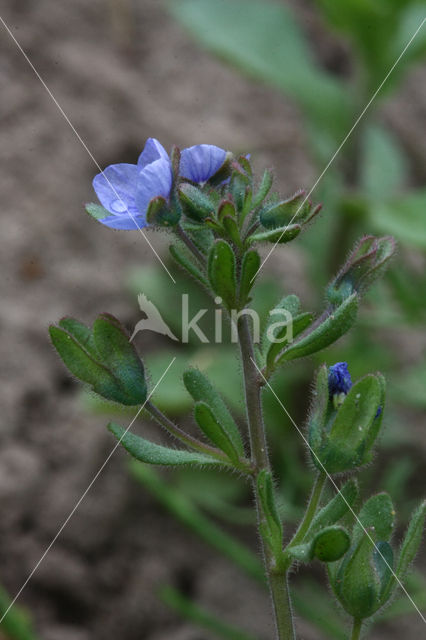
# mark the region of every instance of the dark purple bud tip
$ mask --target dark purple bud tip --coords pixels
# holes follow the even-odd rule
[[[379,406],[376,413],[375,418],[376,420],[382,413],[382,408],[383,407]]]
[[[330,367],[328,376],[329,392],[331,396],[342,393],[347,394],[351,387],[352,383],[350,374],[348,370],[348,366],[346,362],[338,362]]]

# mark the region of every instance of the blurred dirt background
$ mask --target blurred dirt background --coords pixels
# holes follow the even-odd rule
[[[123,292],[122,281],[128,267],[156,259],[139,233],[113,232],[85,216],[83,203],[92,199],[91,180],[97,168],[1,24],[0,29],[0,109],[1,277],[1,318],[0,581],[14,596],[114,445],[102,417],[86,415],[77,400],[78,391],[49,344],[47,324],[69,313],[90,323],[98,312],[109,310],[131,327],[137,316],[137,304]],[[241,78],[195,46],[169,16],[159,0],[71,2],[8,0],[2,4],[2,16],[100,165],[135,161],[147,137],[157,137],[168,148],[174,143],[182,147],[204,142],[255,155],[257,164],[275,167],[284,194],[312,183],[315,177],[307,156],[304,132],[297,110],[278,93]],[[39,637],[44,640],[200,640],[210,637],[178,619],[155,597],[158,584],[171,583],[265,639],[270,631],[268,602],[263,592],[171,519],[124,472],[125,455],[117,451],[23,592],[19,604],[31,610]],[[425,147],[418,148],[418,127],[426,114],[425,70],[412,73],[398,96],[383,115],[424,163]],[[325,36],[307,1],[300,10],[309,27],[319,56],[325,64],[345,67],[345,47]],[[381,629],[372,637],[389,638],[404,635],[406,620]],[[303,264],[296,249],[289,254],[297,275],[303,274]],[[315,631],[300,622],[301,637],[310,640],[318,637]],[[160,253],[166,244],[161,236],[148,235]],[[412,620],[412,637],[419,637],[421,621]]]

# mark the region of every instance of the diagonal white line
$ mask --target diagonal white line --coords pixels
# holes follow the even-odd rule
[[[353,125],[315,182],[302,202],[297,209],[290,221],[282,232],[279,237],[262,262],[254,276],[252,277],[251,282],[255,279],[262,268],[274,250],[289,227],[302,209],[305,204],[334,161],[349,138],[379,93],[415,38],[418,34],[426,21],[426,18],[424,18],[405,46],[400,54],[391,67],[383,80],[377,88],[368,102],[355,121]]]
[[[251,362],[259,373],[279,404],[286,414],[321,467],[327,478],[332,484],[336,491],[342,498],[352,514],[378,552],[399,585],[425,624],[426,624],[426,619],[390,565],[384,556],[375,544],[373,539],[340,490],[333,478],[328,472],[315,452],[311,447],[308,441],[302,431],[295,422],[258,366],[252,357],[250,357]]]
[[[139,231],[175,285],[175,280],[161,258],[144,232],[115,189],[107,177],[94,156],[57,100],[38,71],[35,67],[22,47],[2,17],[0,15],[0,21],[11,38],[52,100],[71,129],[95,165],[106,181],[116,197],[124,207]]]
[[[72,517],[98,478],[120,444],[122,440],[132,426],[151,397],[161,382],[176,359],[174,356],[173,358],[147,397],[145,401],[138,410],[136,414],[105,460],[83,493],[67,517],[50,543],[36,564],[0,619],[1,624],[41,564]]]

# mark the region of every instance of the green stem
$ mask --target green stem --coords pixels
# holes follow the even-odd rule
[[[243,314],[238,319],[238,333],[243,369],[248,428],[251,448],[252,463],[258,474],[262,469],[270,470],[270,464],[267,449],[261,402],[261,393],[262,381],[255,365],[254,353],[251,334],[247,315]],[[291,607],[287,584],[286,569],[280,559],[274,556],[267,539],[261,536],[265,568],[272,600],[276,626],[277,640],[295,640]],[[254,490],[260,533],[267,528],[256,486],[256,479],[254,479]]]
[[[327,477],[324,472],[318,472],[309,501],[308,506],[301,523],[289,546],[298,544],[302,542],[309,528],[316,513],[323,489]]]
[[[362,624],[363,623],[362,619],[358,619],[354,618],[351,636],[351,640],[359,640],[361,632]]]
[[[196,246],[194,242],[191,239],[179,224],[175,228],[176,233],[178,236],[187,247],[190,251],[197,259],[204,268],[206,264],[206,259]]]
[[[183,431],[181,428],[176,425],[154,405],[148,401],[145,405],[146,410],[168,433],[182,442],[186,445],[196,450],[224,461],[229,462],[228,458],[223,452],[216,448],[204,443]]]

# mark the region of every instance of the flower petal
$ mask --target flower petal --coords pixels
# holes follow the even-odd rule
[[[205,182],[215,174],[224,163],[226,155],[226,151],[214,145],[200,144],[183,150],[181,154],[180,171],[181,177],[185,178],[197,183]]]
[[[162,196],[168,201],[172,185],[172,172],[170,158],[167,156],[149,164],[140,172],[138,180],[136,195],[136,202],[138,209],[141,214],[145,215],[150,201],[155,197]]]
[[[134,216],[132,217],[127,214],[121,215],[114,215],[98,220],[98,221],[107,226],[114,229],[129,230],[140,229],[147,226],[147,223],[144,216]]]
[[[146,143],[144,148],[138,159],[138,166],[139,170],[156,161],[162,158],[164,160],[169,158],[167,151],[164,148],[159,141],[153,138],[149,138]]]
[[[139,171],[136,165],[123,163],[108,166],[103,172],[95,176],[93,180],[93,187],[103,207],[111,213],[115,215],[127,214],[128,211],[134,215],[138,213],[135,201],[137,179]]]

